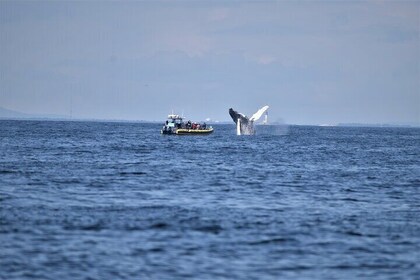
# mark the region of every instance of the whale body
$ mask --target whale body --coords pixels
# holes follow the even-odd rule
[[[236,127],[237,135],[251,135],[255,134],[254,122],[256,121],[268,110],[269,106],[265,106],[261,108],[254,114],[249,118],[245,115],[236,111],[231,108],[229,109],[229,113],[231,117],[236,124]]]

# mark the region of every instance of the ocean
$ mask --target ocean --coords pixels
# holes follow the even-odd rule
[[[4,121],[0,122],[0,279],[296,279],[420,279],[420,128],[386,128],[293,126],[268,129],[254,136],[235,136],[235,124],[216,124],[214,133],[207,136],[184,136],[160,135],[160,123],[50,121]]]

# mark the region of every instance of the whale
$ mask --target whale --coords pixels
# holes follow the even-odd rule
[[[269,106],[265,106],[261,108],[249,118],[245,115],[236,111],[232,108],[229,109],[229,113],[236,125],[236,131],[237,135],[254,135],[255,131],[254,122],[261,118],[262,115],[268,110]]]

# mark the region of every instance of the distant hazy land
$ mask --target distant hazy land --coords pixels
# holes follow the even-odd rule
[[[0,106],[0,120],[4,119],[15,120],[43,120],[84,121],[98,121],[121,122],[146,122],[153,123],[157,122],[159,123],[164,121],[164,117],[160,120],[133,120],[111,119],[104,119],[86,118],[72,117],[68,115],[42,114],[30,114],[4,108]],[[335,125],[319,125],[322,126],[336,126],[359,127],[420,127],[420,123],[378,123],[374,124],[358,123],[339,123]],[[231,124],[231,121],[217,121],[215,122],[211,121],[207,123]],[[277,125],[279,124],[284,125],[284,123],[272,122],[268,124]]]
[[[70,117],[68,116],[63,115],[45,114],[29,114],[16,111],[7,109],[2,107],[0,107],[0,119],[70,119]]]
[[[29,114],[16,111],[7,109],[0,106],[0,120],[44,120],[67,121],[98,121],[121,122],[121,121],[128,122],[146,122],[141,120],[124,120],[106,119],[84,118],[72,117],[68,115],[43,114]]]
[[[379,123],[373,124],[355,123],[340,123],[336,126],[349,127],[420,127],[420,124],[412,123],[394,123],[396,124],[390,123]]]

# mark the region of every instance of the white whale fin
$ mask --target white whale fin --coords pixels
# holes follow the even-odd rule
[[[252,116],[249,120],[252,121],[257,121],[264,113],[265,112],[268,110],[269,106],[265,106],[260,109],[253,115]]]

